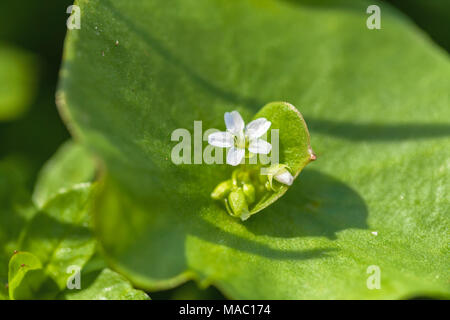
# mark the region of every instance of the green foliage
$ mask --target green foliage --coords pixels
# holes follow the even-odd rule
[[[35,57],[28,53],[8,45],[0,44],[0,121],[13,120],[23,115],[30,106],[35,95],[36,90],[37,72],[37,63]]]
[[[173,287],[189,279],[218,286],[228,297],[288,299],[311,298],[401,298],[416,295],[449,296],[448,213],[447,186],[450,125],[446,121],[449,117],[450,66],[448,56],[437,48],[404,17],[382,2],[382,31],[365,29],[367,1],[271,1],[185,0],[165,2],[137,1],[79,0],[83,16],[83,29],[69,31],[58,98],[62,114],[82,143],[104,161],[108,170],[95,203],[95,228],[103,248],[113,265],[135,283],[153,290]],[[194,120],[203,120],[203,128],[221,128],[224,111],[238,110],[248,122],[267,101],[287,100],[302,111],[312,135],[312,144],[319,160],[303,171],[284,197],[247,221],[242,222],[229,216],[224,208],[209,197],[217,183],[230,178],[230,166],[210,165],[174,165],[170,160],[170,133],[177,128],[192,129]],[[367,267],[378,265],[381,271],[381,290],[369,290],[366,285]],[[287,135],[296,130],[288,127],[280,132]],[[285,150],[286,138],[280,138],[281,150]]]
[[[71,300],[149,300],[149,296],[142,291],[134,289],[130,283],[122,276],[108,268],[100,257],[94,256],[92,260],[87,264],[81,273],[82,285],[82,290],[71,290],[67,289],[59,294],[58,299]]]
[[[26,181],[28,180],[26,166],[24,167],[21,162],[14,158],[11,158],[0,161],[0,299],[6,299],[8,295],[7,285],[8,281],[8,263],[10,258],[14,251],[18,249],[18,243],[20,235],[27,222],[34,213],[34,208],[30,200],[30,196],[25,187]]]
[[[60,147],[58,151],[46,164],[42,169],[36,183],[33,195],[33,199],[37,206],[41,207],[47,200],[58,193],[79,183],[87,182],[93,179],[95,172],[95,165],[91,157],[82,146],[71,141],[68,141]]]
[[[28,111],[14,120],[0,121],[0,158],[15,156],[20,157],[22,162],[25,162],[30,178],[26,187],[31,191],[34,183],[35,176],[43,164],[68,137],[68,133],[57,113],[55,102],[55,88],[62,55],[62,47],[66,29],[65,21],[68,17],[65,13],[67,7],[72,4],[74,0],[50,0],[43,2],[28,1],[25,8],[21,2],[13,0],[1,0],[0,5],[0,42],[3,48],[7,47],[14,53],[12,58],[6,61],[4,55],[0,60],[0,65],[9,65],[8,69],[15,73],[5,74],[6,78],[0,77],[2,79],[24,79],[24,84],[35,85],[30,88],[34,94],[24,92],[18,99],[23,100],[29,99],[29,103],[23,111]],[[4,90],[11,86],[1,80],[0,101],[2,101],[14,91]],[[16,68],[14,62],[22,61],[22,68]],[[24,62],[29,61],[29,66]]]
[[[45,272],[41,261],[34,255],[28,252],[17,252],[12,257],[9,263],[9,297],[14,300],[37,299],[87,300],[148,300],[149,298],[144,292],[134,289],[126,279],[113,271],[105,267],[102,262],[101,268],[91,270],[87,265],[86,271],[81,273],[80,284],[84,286],[80,289],[65,289],[61,291],[51,276]]]
[[[53,278],[61,290],[66,287],[67,278],[70,274],[67,273],[67,268],[73,265],[82,268],[87,261],[92,257],[95,252],[95,241],[90,229],[90,223],[89,208],[91,201],[93,190],[89,184],[84,184],[70,189],[49,200],[41,210],[36,214],[27,227],[26,233],[21,241],[20,250],[29,251],[38,257],[45,266],[45,272]]]
[[[14,251],[19,249],[18,242],[25,227],[36,211],[31,201],[30,191],[34,183],[34,176],[44,162],[54,151],[59,144],[67,138],[67,133],[57,114],[54,99],[54,91],[60,60],[62,42],[65,32],[64,24],[65,20],[64,12],[70,0],[51,0],[44,3],[28,2],[25,10],[22,3],[12,0],[5,0],[0,3],[0,167],[0,299],[7,299],[9,295],[6,287],[8,280],[8,262]]]
[[[0,256],[2,289],[0,299],[25,299],[148,299],[147,295],[141,291],[133,289],[129,282],[121,276],[106,267],[101,260],[94,265],[96,269],[92,269],[92,260],[96,251],[96,243],[91,230],[90,208],[94,189],[87,181],[91,179],[94,168],[93,162],[88,160],[87,154],[78,146],[70,142],[62,146],[55,156],[46,165],[42,171],[36,189],[42,204],[39,209],[35,209],[31,203],[29,194],[24,189],[19,169],[13,170],[15,166],[9,162],[0,163],[0,242],[2,250]],[[82,270],[81,289],[66,289],[67,283],[72,274],[70,270],[74,266]],[[8,278],[9,295],[6,291],[6,274]],[[8,260],[12,254],[7,274]]]
[[[67,291],[62,294],[65,300],[149,300],[149,296],[142,291],[134,289],[130,283],[124,277],[113,271],[107,268],[94,272],[85,276],[88,286],[86,289],[79,291]]]
[[[14,300],[21,299],[31,299],[35,297],[34,295],[39,289],[45,277],[42,271],[42,264],[37,257],[27,252],[18,252],[13,255],[9,263],[9,272],[8,276],[9,294],[10,298]]]
[[[311,161],[315,159],[315,156],[310,145],[310,136],[307,127],[303,118],[297,109],[293,106],[287,103],[281,102],[276,102],[265,105],[254,118],[258,118],[263,117],[270,120],[272,123],[271,129],[279,130],[280,151],[279,162],[291,170],[294,177],[297,177],[305,166]],[[288,186],[279,184],[275,191],[268,197],[256,204],[251,214],[253,214],[267,207],[281,197],[287,191]],[[269,134],[269,140],[271,139]]]

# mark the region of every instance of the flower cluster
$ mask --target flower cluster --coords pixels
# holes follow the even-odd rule
[[[274,164],[267,168],[264,168],[266,173],[262,176],[260,166],[242,166],[233,171],[232,178],[221,183],[212,192],[211,197],[216,200],[223,200],[226,208],[229,214],[245,220],[251,215],[250,205],[256,203],[258,199],[261,201],[271,192],[277,191],[273,183],[273,179],[282,184],[290,186],[293,182],[294,178],[290,172],[288,166],[284,164]],[[272,124],[265,118],[259,118],[250,122],[246,126],[240,114],[236,111],[226,112],[224,117],[227,130],[223,132],[219,132],[213,133],[208,136],[208,141],[212,146],[224,148],[228,148],[226,159],[226,163],[232,166],[237,166],[242,163],[247,153],[251,156],[258,154],[269,154],[272,148],[271,144],[261,138],[268,131]]]

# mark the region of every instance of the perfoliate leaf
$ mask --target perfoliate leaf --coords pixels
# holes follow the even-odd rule
[[[141,286],[153,290],[173,287],[189,279],[218,286],[228,297],[257,299],[344,298],[401,298],[421,294],[449,296],[448,214],[447,185],[450,134],[448,93],[450,72],[449,56],[430,42],[411,22],[384,3],[378,3],[382,13],[382,30],[369,30],[366,25],[368,1],[340,1],[326,2],[267,0],[181,0],[171,1],[79,0],[78,4],[83,12],[83,28],[68,32],[58,100],[61,112],[68,125],[86,147],[104,161],[107,171],[94,206],[95,229],[104,251],[115,268]],[[311,143],[320,160],[304,169],[282,198],[244,222],[230,216],[222,205],[209,197],[217,184],[230,178],[232,168],[226,165],[176,164],[171,161],[171,133],[180,127],[193,132],[194,121],[202,121],[203,130],[214,128],[223,130],[223,114],[237,109],[247,122],[269,101],[289,101],[303,113],[311,133]],[[281,128],[280,151],[289,150],[287,138],[294,128]],[[301,151],[291,156],[299,171],[307,156]],[[206,144],[194,136],[193,150]]]
[[[271,121],[271,130],[278,130],[280,147],[280,151],[278,162],[287,167],[291,172],[294,178],[298,176],[304,167],[311,161],[317,159],[310,144],[310,136],[305,122],[301,114],[295,107],[288,103],[282,102],[274,102],[263,107],[254,117],[255,119],[263,117]],[[257,213],[280,198],[287,190],[288,186],[284,184],[279,184],[275,192],[270,192],[268,197],[257,203],[252,210],[251,214]],[[270,133],[267,138],[272,141]]]

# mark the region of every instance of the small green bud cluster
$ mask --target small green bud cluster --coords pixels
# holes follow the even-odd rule
[[[268,192],[273,192],[277,191],[272,183],[274,179],[280,183],[288,185],[292,184],[293,178],[288,169],[288,165],[275,164],[268,168],[263,168],[267,171],[265,175],[260,175],[260,167],[249,168],[247,167],[239,168],[233,171],[231,179],[224,181],[217,185],[211,194],[212,199],[223,201],[228,212],[232,216],[245,220],[250,217],[250,213],[249,206],[253,205],[258,199],[262,199]]]
[[[232,173],[232,178],[218,184],[210,196],[216,200],[223,200],[229,214],[233,216],[241,218],[242,220],[246,220],[250,216],[249,211],[249,206],[255,202],[256,198],[256,193],[254,185],[250,176],[250,172],[241,169],[237,169]]]

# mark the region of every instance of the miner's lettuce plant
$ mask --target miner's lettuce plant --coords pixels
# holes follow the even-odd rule
[[[238,112],[225,113],[225,121],[227,125],[227,131],[215,133],[208,136],[208,142],[220,147],[231,144],[226,156],[226,163],[238,167],[233,170],[229,179],[221,182],[216,186],[211,194],[212,199],[223,201],[226,209],[231,216],[239,217],[243,221],[270,205],[283,195],[292,183],[294,178],[292,174],[296,177],[309,162],[316,159],[310,145],[310,137],[305,123],[299,111],[293,106],[284,102],[274,102],[266,105],[244,129],[244,123]],[[272,144],[261,138],[268,132],[267,139],[271,141],[276,140],[276,148],[271,152],[271,156],[266,159],[268,163],[264,163],[258,158],[258,154],[269,154],[272,148]],[[242,148],[234,147],[231,142],[244,145]],[[229,137],[230,143],[222,139],[227,133]],[[281,136],[282,150],[279,150],[279,136]],[[237,120],[227,121],[230,114]],[[270,139],[274,132],[278,139]],[[233,136],[230,132],[230,128],[236,132]],[[211,136],[220,138],[212,141]],[[237,156],[237,160],[231,160]],[[271,131],[267,130],[271,127]]]
[[[171,288],[189,279],[218,286],[227,296],[235,298],[385,298],[407,297],[416,294],[447,295],[448,256],[445,252],[448,217],[445,213],[445,176],[447,171],[449,126],[442,122],[448,115],[449,60],[446,54],[434,46],[404,18],[387,7],[383,7],[383,32],[372,32],[363,27],[365,2],[335,4],[333,9],[300,1],[178,1],[166,3],[140,1],[132,5],[125,1],[77,1],[83,13],[83,28],[68,35],[58,97],[61,111],[73,133],[87,148],[101,159],[106,169],[94,205],[94,226],[104,253],[113,266],[139,286],[151,290]],[[267,103],[281,98],[290,102],[302,112],[311,131],[312,144],[320,160],[304,169],[285,196],[245,222],[230,217],[223,206],[210,200],[210,193],[219,182],[229,178],[232,168],[220,165],[174,165],[170,160],[170,133],[177,128],[192,128],[193,120],[202,120],[205,128],[223,128],[222,115],[231,108],[238,110],[247,123]],[[368,290],[366,269],[371,265],[378,265],[382,271],[381,290]],[[280,132],[280,153],[288,152],[289,139],[283,135],[300,130],[299,126],[287,120]],[[274,124],[276,114],[265,117]]]
[[[78,0],[81,11],[81,30],[68,30],[57,98],[60,114],[76,140],[63,146],[42,170],[32,196],[23,187],[20,167],[15,162],[3,161],[0,166],[0,239],[2,244],[0,278],[3,283],[10,281],[9,289],[0,288],[0,298],[148,298],[145,293],[134,288],[152,291],[173,288],[191,279],[204,286],[214,285],[230,299],[346,299],[407,298],[416,296],[449,297],[448,206],[449,137],[450,69],[449,54],[436,46],[404,16],[383,3],[378,3],[382,11],[382,30],[370,30],[365,27],[365,9],[374,1],[230,0],[180,0],[172,1]],[[213,197],[217,186],[232,177],[235,167],[224,164],[173,164],[171,133],[180,127],[193,131],[194,121],[202,121],[203,128],[214,128],[224,132],[223,114],[232,110],[239,111],[245,123],[263,117],[279,132],[280,166],[272,175],[285,168],[296,179],[290,184],[279,184],[249,211],[253,214],[244,221],[232,216],[220,197]],[[80,291],[66,290],[68,265],[83,265],[82,276],[92,284]],[[370,288],[367,281],[373,266],[380,270],[380,289]],[[109,297],[103,288],[118,288]],[[312,148],[318,160],[310,164]]]
[[[2,215],[0,215],[0,237],[3,249],[0,253],[1,270],[0,275],[3,285],[0,298],[7,299],[148,299],[145,293],[134,289],[128,281],[108,268],[103,260],[96,255],[96,241],[92,233],[90,211],[94,187],[89,181],[93,178],[90,174],[94,169],[93,161],[83,148],[68,142],[44,167],[37,182],[33,197],[35,202],[31,200],[32,196],[26,193],[21,176],[21,170],[14,161],[5,161],[0,164],[0,196],[2,207]],[[82,283],[80,290],[70,290],[68,284],[73,273],[69,270],[75,266],[82,269],[80,276]]]

